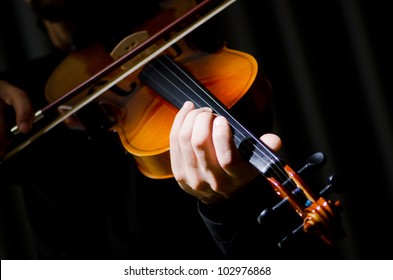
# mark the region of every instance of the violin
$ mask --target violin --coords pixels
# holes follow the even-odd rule
[[[194,50],[182,39],[205,21],[203,17],[197,20],[193,28],[187,27],[168,40],[163,38],[163,34],[168,35],[169,31],[173,32],[172,24],[150,37],[144,33],[138,33],[122,41],[109,55],[99,46],[76,52],[64,61],[48,81],[46,95],[53,108],[67,110],[52,123],[42,129],[44,133],[99,97],[99,102],[109,109],[113,124],[109,129],[117,132],[125,149],[133,155],[141,172],[148,177],[159,179],[171,177],[169,150],[169,134],[172,122],[178,110],[186,100],[190,100],[198,107],[211,107],[215,114],[225,116],[232,128],[234,141],[241,154],[265,177],[281,200],[276,206],[263,212],[258,218],[258,222],[262,224],[265,216],[279,208],[289,206],[301,219],[300,229],[307,233],[319,236],[321,240],[330,245],[343,236],[340,218],[341,205],[339,201],[332,201],[323,197],[329,193],[325,190],[317,193],[308,187],[300,175],[307,167],[297,173],[271,150],[228,110],[242,99],[251,88],[257,76],[258,64],[251,55],[224,47],[213,53],[208,53]],[[223,2],[208,13],[207,19],[236,1],[203,1],[190,14],[213,2]],[[320,153],[312,158],[312,166],[318,165],[325,160]],[[86,79],[85,72],[92,73],[104,66],[103,70],[87,78],[87,81],[80,83],[79,79]],[[69,75],[62,69],[78,69],[83,72],[74,75]],[[98,59],[91,63],[91,52]],[[265,82],[264,90],[270,90],[269,83]],[[64,78],[74,78],[78,79],[64,82]],[[79,67],[67,67],[77,62]],[[59,84],[65,84],[66,88],[58,88]],[[37,116],[43,115],[39,111]]]
[[[303,220],[302,227],[306,233],[316,233],[325,243],[332,245],[337,239],[342,237],[344,233],[340,223],[340,219],[336,217],[342,209],[339,201],[326,200],[324,197],[317,195],[311,190],[300,176],[276,154],[270,150],[267,146],[228,111],[228,107],[202,83],[198,80],[181,65],[167,55],[163,55],[146,64],[138,77],[147,85],[166,100],[179,109],[185,101],[190,100],[198,107],[211,107],[215,114],[223,116],[227,119],[232,128],[234,142],[241,154],[268,180],[274,191],[283,201],[274,208],[282,207],[283,203],[288,203]],[[305,169],[323,163],[324,156],[318,153],[310,159],[311,165],[306,166]],[[263,218],[267,215],[266,210],[258,218],[259,223],[263,223]]]

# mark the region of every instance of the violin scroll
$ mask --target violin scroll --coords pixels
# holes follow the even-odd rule
[[[340,212],[343,210],[340,201],[334,201],[324,198],[340,188],[340,176],[336,174],[329,177],[327,185],[315,195],[312,191],[299,176],[309,175],[313,171],[321,168],[326,162],[326,156],[322,153],[315,153],[307,159],[307,163],[296,173],[287,165],[284,167],[288,175],[288,180],[283,183],[279,183],[275,178],[269,176],[268,180],[276,193],[282,200],[273,207],[263,210],[258,217],[258,223],[265,225],[282,214],[285,208],[289,207],[293,208],[298,215],[303,221],[298,227],[285,237],[278,243],[279,247],[283,247],[290,241],[300,234],[311,234],[319,236],[322,241],[329,245],[333,245],[338,240],[344,236],[345,232],[341,224]],[[289,187],[292,183],[295,187]]]

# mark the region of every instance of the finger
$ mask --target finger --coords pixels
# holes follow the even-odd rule
[[[192,179],[195,180],[198,175],[198,165],[196,157],[191,144],[191,139],[194,126],[194,121],[196,117],[200,112],[211,111],[211,108],[202,108],[194,110],[194,105],[190,102],[186,102],[175,117],[170,135],[170,149],[172,170],[177,180],[180,181]]]
[[[224,117],[220,116],[214,120],[213,127],[213,140],[217,156],[218,162],[225,172],[235,180],[235,178],[238,181],[249,180],[245,178],[253,177],[256,173],[255,169],[251,167],[249,163],[243,160],[233,140],[232,135],[231,128],[227,120]]]
[[[197,188],[200,181],[201,183],[200,176],[199,163],[192,144],[192,136],[195,129],[194,124],[197,116],[203,112],[211,112],[211,108],[201,108],[190,111],[186,116],[179,132],[178,139],[182,155],[183,161],[184,166],[182,167],[185,169],[188,182],[192,186]]]
[[[223,186],[228,186],[227,182],[230,180],[227,173],[223,170],[218,161],[212,134],[214,119],[217,117],[211,112],[201,112],[195,120],[194,128],[192,138],[192,146],[198,160],[199,170],[209,188],[217,192],[221,192]],[[200,189],[206,187],[201,185]]]
[[[30,101],[26,95],[22,94],[13,104],[15,110],[16,118],[16,122],[18,126],[19,131],[23,133],[24,133],[28,132],[31,128],[33,123],[34,117],[34,113],[30,103]]]
[[[267,133],[260,137],[261,141],[263,142],[271,149],[275,152],[277,152],[281,149],[282,143],[281,139],[277,135],[269,133]]]
[[[31,129],[34,118],[34,112],[31,105],[30,101],[26,93],[22,90],[9,84],[3,84],[3,89],[0,93],[0,97],[4,102],[6,104],[13,107],[15,112],[16,119],[16,123],[20,132],[27,132]]]
[[[190,101],[184,103],[182,107],[176,115],[170,131],[170,148],[171,166],[174,173],[175,177],[183,177],[183,174],[179,174],[182,170],[183,163],[182,165],[182,154],[179,142],[179,133],[183,124],[184,120],[189,112],[195,107]]]
[[[194,127],[191,139],[191,144],[195,154],[197,155],[199,165],[202,170],[206,171],[210,169],[217,169],[218,163],[213,143],[212,134],[213,121],[216,116],[211,112],[200,112],[195,118],[194,123]]]

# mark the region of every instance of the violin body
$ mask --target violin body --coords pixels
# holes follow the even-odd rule
[[[170,169],[169,146],[169,135],[172,124],[178,109],[158,95],[148,87],[143,86],[133,94],[131,100],[126,104],[125,117],[112,128],[118,132],[124,147],[135,157],[139,167],[143,174],[152,178],[167,178],[173,176]],[[225,48],[217,53],[211,54],[198,54],[198,59],[192,59],[182,65],[191,72],[229,108],[230,108],[244,96],[256,77],[257,65],[254,59],[250,56],[244,53]]]
[[[109,106],[117,121],[110,130],[117,132],[125,149],[134,156],[142,173],[150,178],[167,178],[173,176],[170,169],[169,148],[169,135],[173,120],[178,110],[156,93],[139,82],[136,72],[123,81],[119,87],[126,95],[120,96],[114,92],[109,91],[102,95],[97,102]],[[252,85],[257,75],[258,66],[255,60],[251,55],[225,47],[215,53],[208,53],[192,50],[182,41],[182,54],[175,58],[219,98],[221,102],[229,108],[233,106],[245,95]],[[69,69],[69,65],[73,64],[80,67],[75,68],[74,74],[63,75],[61,67],[57,69],[47,84],[47,93],[51,93],[51,98],[56,98],[62,91],[66,92],[72,84],[78,83],[80,78],[90,72],[89,67],[93,67],[91,63],[87,65],[88,58],[85,52],[95,52],[101,58],[94,61],[95,67],[101,67],[110,61],[111,57],[99,46],[95,46],[91,49],[81,51],[63,61],[64,65]],[[264,92],[259,100],[259,107],[263,109],[264,105],[267,101],[262,101],[262,96],[270,96],[270,92]],[[84,96],[84,95],[78,95],[67,104],[71,106]],[[58,87],[58,80],[64,77],[64,88]],[[267,84],[263,89],[269,91],[270,89]],[[82,94],[88,94],[89,90]]]

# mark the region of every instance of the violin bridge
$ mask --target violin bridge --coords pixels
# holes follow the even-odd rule
[[[126,37],[116,45],[110,53],[110,56],[115,60],[120,58],[140,44],[147,40],[149,37],[148,31],[142,31],[136,32]],[[136,55],[131,59],[121,66],[121,70],[125,70],[129,69],[139,61],[147,57],[157,49],[157,46],[153,44],[142,52]]]

